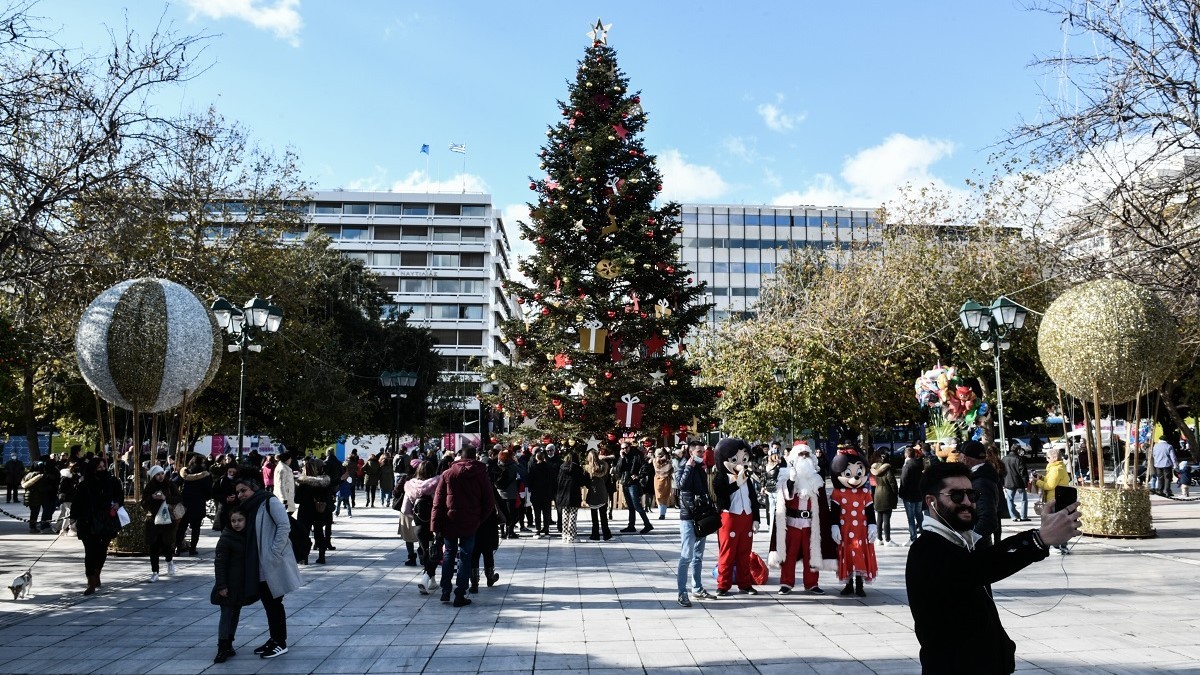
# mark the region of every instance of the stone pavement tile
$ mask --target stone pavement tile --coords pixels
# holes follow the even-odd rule
[[[589,651],[588,658],[588,666],[589,670],[612,668],[642,668],[639,654],[632,648],[621,649],[619,648],[600,653]]]
[[[755,666],[760,674],[765,675],[813,675],[817,672],[808,663],[802,663],[792,662],[790,663],[755,663]]]
[[[420,672],[424,670],[428,662],[428,657],[419,657],[389,658],[385,656],[375,661],[366,672],[373,673],[395,673]]]
[[[470,658],[481,659],[484,655],[488,646],[485,642],[470,644],[456,644],[443,642],[437,648],[432,655],[435,658],[449,659],[454,658]]]
[[[344,643],[342,645],[334,647],[333,651],[329,654],[326,660],[348,659],[355,660],[374,660],[379,658],[387,647],[387,645],[348,645]]]
[[[911,675],[909,674],[920,672],[920,664],[917,659],[907,658],[898,658],[896,659],[883,659],[867,661],[866,665],[877,675]]]
[[[820,675],[874,675],[873,670],[863,663],[855,661],[830,661],[826,662],[809,663],[809,665],[816,674]]]
[[[545,670],[564,670],[581,671],[588,669],[588,658],[585,652],[569,654],[555,653],[547,653],[539,651],[536,655],[534,661],[534,667],[539,673]]]
[[[651,651],[639,651],[639,657],[643,667],[648,668],[654,667],[659,668],[692,667],[696,666],[696,661],[692,656],[684,643],[680,642],[676,648]]]
[[[480,663],[479,671],[483,673],[506,672],[532,672],[534,668],[534,656],[530,652],[522,656],[484,656]]]
[[[322,674],[359,674],[366,673],[373,666],[377,659],[361,659],[335,658],[331,657],[323,661],[312,670],[313,673]]]
[[[429,659],[423,672],[430,673],[434,672],[457,673],[477,673],[482,660],[482,656],[465,656],[439,657],[435,656]]]
[[[432,656],[437,647],[437,643],[426,643],[428,644],[396,645],[392,645],[385,648],[381,654],[380,659],[403,659],[426,658]]]
[[[160,663],[145,672],[149,674],[178,675],[182,675],[200,672],[212,664],[212,653],[206,659],[170,659]]]

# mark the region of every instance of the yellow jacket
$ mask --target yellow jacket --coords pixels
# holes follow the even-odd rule
[[[1048,463],[1044,476],[1037,480],[1036,486],[1043,491],[1043,502],[1048,502],[1054,499],[1055,489],[1058,486],[1065,486],[1069,484],[1070,478],[1063,460],[1058,460]]]

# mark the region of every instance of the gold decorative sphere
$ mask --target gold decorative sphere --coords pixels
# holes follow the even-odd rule
[[[1043,367],[1057,385],[1076,398],[1091,402],[1098,386],[1101,401],[1111,404],[1127,402],[1161,385],[1174,368],[1178,347],[1178,330],[1172,315],[1160,298],[1151,291],[1124,280],[1104,279],[1084,283],[1067,290],[1052,303],[1043,317],[1038,337],[1038,350]]]

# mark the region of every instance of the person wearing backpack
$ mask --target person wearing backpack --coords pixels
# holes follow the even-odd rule
[[[440,540],[432,529],[432,516],[433,500],[440,478],[435,460],[421,461],[413,458],[412,463],[416,465],[415,476],[404,481],[401,505],[402,513],[410,511],[416,532],[418,543],[418,555],[424,570],[424,575],[418,584],[418,590],[424,596],[437,587],[434,575],[441,561]]]

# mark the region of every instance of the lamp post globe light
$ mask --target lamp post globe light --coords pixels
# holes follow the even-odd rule
[[[237,456],[239,463],[242,459],[244,440],[244,400],[246,377],[246,352],[261,352],[261,345],[252,343],[253,338],[262,334],[275,333],[279,329],[283,316],[282,310],[271,302],[272,296],[264,299],[256,295],[239,308],[223,297],[218,297],[210,307],[219,327],[232,337],[233,344],[227,345],[228,352],[239,352],[241,360],[238,409],[238,441]]]
[[[399,402],[401,398],[407,398],[407,393],[415,386],[418,373],[409,371],[382,371],[379,377],[382,386],[392,392],[390,396],[394,402],[394,413],[392,431],[388,442],[394,453],[398,453]]]
[[[788,379],[786,371],[781,367],[777,367],[771,372],[777,385],[785,385],[788,391],[789,417],[789,449],[795,441],[794,432],[794,396],[796,387],[796,383]]]
[[[996,384],[999,449],[1001,453],[1007,452],[1007,445],[1000,368],[1000,352],[1010,349],[1009,332],[1023,328],[1028,309],[1004,296],[1000,296],[991,305],[986,307],[970,299],[960,308],[959,315],[963,328],[976,334],[981,342],[980,347],[982,351],[993,351]]]

